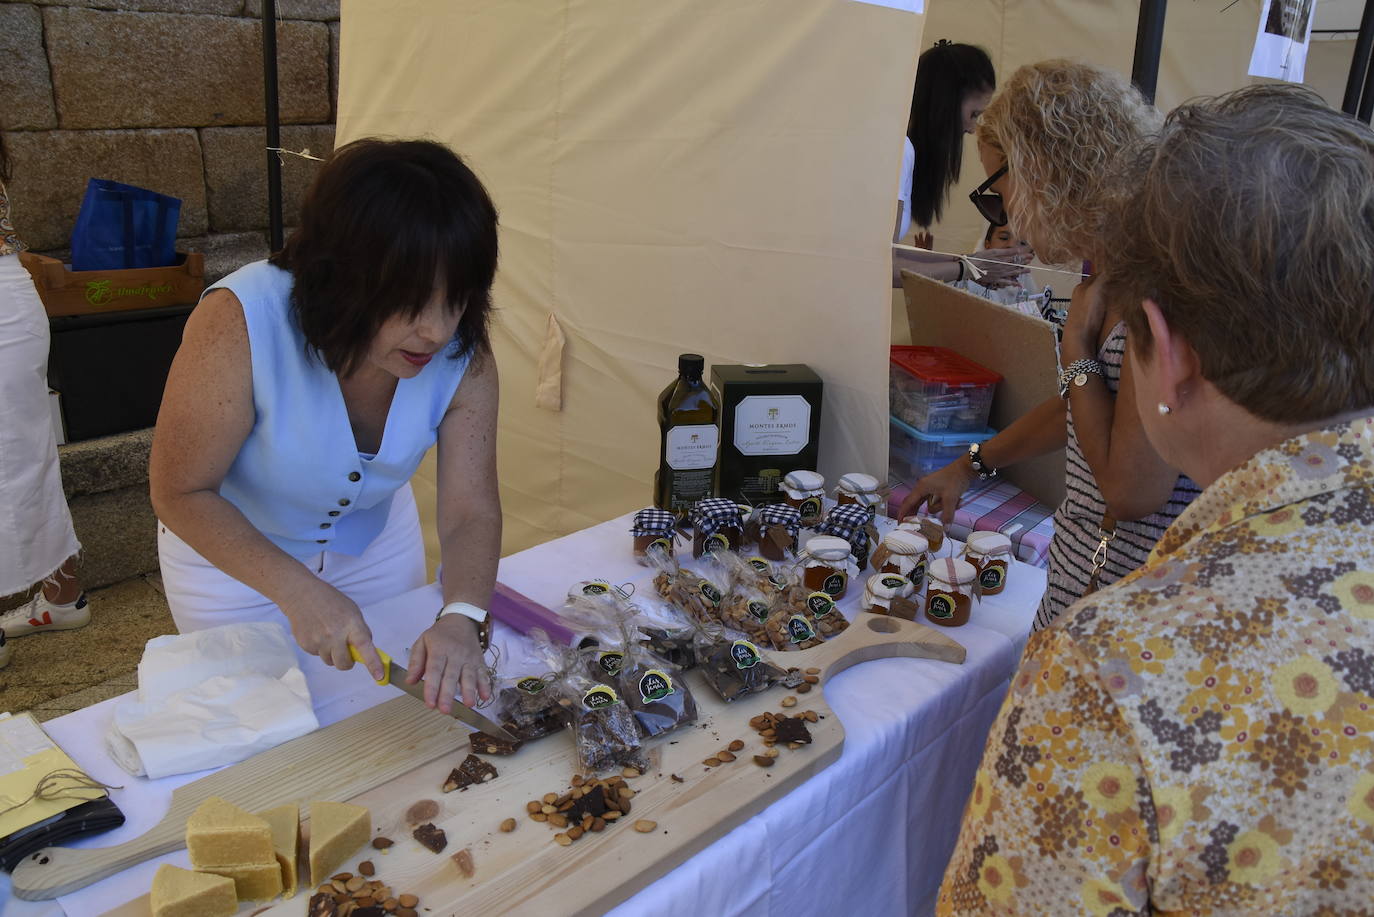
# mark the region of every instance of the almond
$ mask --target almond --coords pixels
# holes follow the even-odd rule
[[[629,778],[637,777],[641,776],[641,772],[638,769],[631,766],[625,766],[622,771],[622,776]]]
[[[733,740],[727,747],[727,750],[731,752],[739,752],[745,748],[745,743],[741,740]]]
[[[804,676],[804,682],[813,685],[818,684],[819,680],[819,676],[814,674],[808,674]]]
[[[650,833],[657,829],[657,823],[649,820],[637,820],[634,824],[634,831],[641,833]]]
[[[511,833],[517,828],[517,821],[513,818],[507,818],[500,824],[500,831],[504,833]]]
[[[394,842],[390,839],[384,836],[380,836],[372,840],[371,844],[374,849],[383,850],[387,849],[393,846]]]
[[[771,767],[774,763],[775,758],[764,755],[757,755],[752,758],[755,764],[761,767]]]
[[[722,762],[729,763],[737,760],[734,754],[727,750],[724,750],[717,753],[716,757]]]
[[[577,840],[584,834],[584,830],[579,826],[574,826],[568,830],[568,836],[573,840]]]
[[[781,707],[788,708],[795,706],[798,701],[796,697],[789,695],[781,700]]]
[[[558,795],[554,793],[547,793],[542,799],[543,804],[552,805],[558,800]]]
[[[547,822],[549,817],[548,815],[542,812],[536,812],[530,816],[533,821],[540,822]]]
[[[402,894],[398,896],[398,902],[401,907],[410,908],[416,908],[419,903],[418,897],[412,894]]]
[[[370,877],[375,875],[375,865],[369,860],[365,860],[360,863],[357,870],[364,876]]]
[[[554,836],[554,841],[561,846],[569,846],[572,842],[572,840],[567,833],[559,833]]]
[[[714,756],[704,759],[703,764],[708,767],[717,767],[722,763],[720,759]]]
[[[527,813],[533,814],[541,811],[542,805],[541,801],[532,801],[526,804]]]

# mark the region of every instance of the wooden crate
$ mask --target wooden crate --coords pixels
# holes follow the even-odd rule
[[[60,260],[24,251],[20,256],[22,264],[28,269],[49,316],[96,314],[195,303],[204,289],[204,261],[201,252],[178,253],[178,263],[169,267],[99,271],[71,271]]]

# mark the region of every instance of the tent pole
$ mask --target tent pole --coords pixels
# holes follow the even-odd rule
[[[1371,120],[1371,116],[1374,112],[1374,65],[1370,65],[1365,74],[1364,83],[1357,110],[1356,117],[1368,124]]]
[[[281,148],[278,83],[276,18],[276,0],[263,0],[262,11],[262,38],[265,108],[266,148]],[[280,155],[272,149],[266,151],[267,161],[267,180],[270,251],[275,252],[282,248],[284,239]]]
[[[1132,68],[1131,79],[1149,102],[1154,102],[1156,90],[1164,27],[1167,0],[1141,0]]]
[[[1342,108],[1345,113],[1355,116],[1360,106],[1367,72],[1370,67],[1371,50],[1374,50],[1374,8],[1367,0],[1364,4],[1358,35],[1352,57],[1352,61],[1346,85]]]

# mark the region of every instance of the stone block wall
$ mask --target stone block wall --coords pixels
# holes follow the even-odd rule
[[[65,257],[88,178],[109,178],[181,198],[180,249],[205,252],[209,281],[267,253],[266,163],[261,40],[261,0],[0,0],[0,123],[11,164],[10,190],[17,230],[35,251]],[[282,147],[322,156],[333,148],[338,73],[339,0],[277,0],[277,35]],[[319,166],[315,162],[285,155],[282,168],[285,220],[291,226],[302,194]]]

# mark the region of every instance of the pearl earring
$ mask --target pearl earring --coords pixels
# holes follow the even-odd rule
[[[1167,403],[1160,402],[1157,406],[1158,413],[1162,416],[1166,416],[1172,414],[1172,409]]]

